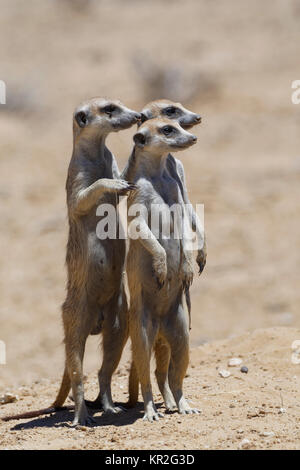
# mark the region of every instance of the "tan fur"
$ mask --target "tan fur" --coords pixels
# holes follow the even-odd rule
[[[143,121],[159,117],[165,117],[168,110],[175,108],[172,119],[180,124],[185,128],[189,128],[201,122],[201,117],[183,107],[180,103],[176,103],[166,99],[162,99],[153,101],[145,105],[141,113]],[[159,378],[158,383],[162,395],[169,398],[165,401],[165,405],[168,410],[174,409],[175,405],[174,399],[170,398],[172,393],[166,392],[168,385],[168,367],[165,366],[168,360],[169,354],[167,344],[163,347],[154,347],[157,367],[156,374]],[[185,180],[184,170],[182,162],[169,153],[166,163],[169,172],[178,184],[185,204],[190,204],[187,190]],[[139,386],[137,378],[136,370],[132,361],[129,380],[129,395],[128,406],[133,407],[137,403]],[[206,261],[206,243],[204,234],[203,247],[198,251],[196,260],[199,267],[199,275],[203,271]],[[122,174],[125,179],[132,179],[135,169],[136,164],[135,155],[132,154],[126,167]],[[189,329],[191,329],[191,302],[190,298],[189,285],[185,285],[184,288],[186,302],[189,314]],[[192,224],[193,230],[197,231],[195,211],[192,211]],[[163,355],[165,351],[166,356]]]
[[[94,98],[83,103],[75,110],[73,118],[73,129],[74,141],[73,152],[69,167],[66,185],[69,225],[69,235],[67,247],[66,262],[68,274],[67,295],[62,307],[62,315],[65,337],[65,368],[60,389],[52,407],[32,413],[38,416],[61,408],[72,386],[75,411],[73,425],[91,423],[92,419],[88,414],[84,400],[82,365],[86,340],[89,334],[103,333],[103,362],[99,374],[99,399],[105,411],[116,412],[121,410],[113,404],[111,393],[111,377],[119,362],[123,348],[128,337],[128,308],[124,288],[125,240],[98,239],[96,235],[96,226],[100,219],[96,214],[98,203],[109,203],[116,206],[119,194],[125,194],[135,187],[119,177],[119,171],[114,157],[104,144],[108,133],[128,128],[138,121],[141,115],[129,109],[117,101],[101,98]]]
[[[161,414],[157,410],[153,401],[150,379],[150,359],[152,348],[155,348],[157,360],[156,376],[167,408],[177,406],[180,413],[190,413],[198,411],[190,408],[182,393],[182,384],[188,363],[188,324],[183,305],[184,285],[191,282],[192,270],[190,255],[185,250],[184,238],[180,240],[155,238],[144,218],[139,216],[139,233],[149,237],[130,241],[127,265],[128,280],[131,300],[129,314],[129,328],[132,345],[133,365],[130,375],[131,402],[134,403],[137,398],[136,382],[140,380],[145,407],[145,419],[150,421],[157,420]],[[180,204],[184,203],[178,183],[172,176],[167,167],[167,159],[169,151],[185,148],[194,143],[196,138],[181,128],[176,122],[165,119],[154,119],[143,123],[135,137],[136,144],[133,151],[135,162],[131,177],[138,188],[136,192],[129,196],[129,212],[134,203],[144,204],[150,213],[151,204],[165,204],[170,207],[174,203]],[[173,137],[167,137],[162,133],[166,125],[175,128]],[[129,216],[129,229],[131,220],[137,220]]]
[[[74,115],[74,149],[69,169],[66,187],[70,228],[66,259],[68,270],[67,297],[63,305],[63,320],[65,333],[66,365],[61,388],[53,406],[61,406],[66,396],[67,390],[71,382],[75,404],[75,415],[73,424],[84,424],[90,421],[84,401],[82,375],[82,364],[86,339],[88,335],[102,331],[103,339],[103,363],[99,372],[100,398],[105,411],[117,412],[121,410],[112,403],[110,386],[112,374],[117,366],[128,335],[127,324],[127,306],[123,278],[125,254],[125,242],[121,240],[99,240],[96,236],[96,227],[99,220],[95,213],[97,205],[101,202],[116,205],[117,201],[116,194],[122,194],[134,188],[122,180],[114,180],[118,175],[118,168],[113,156],[105,145],[105,138],[111,132],[127,128],[137,122],[140,116],[117,101],[103,99],[93,99],[81,105]],[[82,111],[87,117],[87,123],[82,126],[77,117]]]

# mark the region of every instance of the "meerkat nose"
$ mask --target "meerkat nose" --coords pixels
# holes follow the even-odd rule
[[[192,137],[192,140],[194,143],[197,142],[197,138],[194,134]]]
[[[141,113],[135,113],[135,117],[136,121],[141,121],[142,115],[141,117]]]
[[[197,114],[195,120],[196,118],[196,121],[200,123],[202,121],[202,117],[201,116]]]

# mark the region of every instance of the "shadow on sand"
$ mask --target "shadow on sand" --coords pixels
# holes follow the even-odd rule
[[[143,419],[144,409],[143,402],[139,402],[134,408],[127,409],[123,412],[117,414],[107,413],[106,414],[99,410],[88,409],[90,414],[94,418],[95,422],[91,427],[110,426],[112,425],[117,427],[132,424],[139,419]],[[71,424],[73,419],[74,411],[65,410],[61,411],[57,411],[48,416],[40,417],[14,425],[10,430],[20,430],[38,428],[53,427],[57,428],[62,427],[72,427]],[[116,403],[116,405],[124,407],[124,403]],[[156,405],[159,409],[164,403],[160,403]]]

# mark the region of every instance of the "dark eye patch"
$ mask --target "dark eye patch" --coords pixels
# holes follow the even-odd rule
[[[167,125],[161,128],[161,132],[165,135],[168,136],[177,131],[176,130],[174,127]]]
[[[163,114],[167,115],[169,117],[173,117],[177,114],[178,114],[179,109],[177,107],[173,106],[170,106],[168,107],[163,110]]]
[[[118,108],[115,105],[111,104],[109,105],[107,105],[101,109],[101,111],[109,115],[110,115]]]

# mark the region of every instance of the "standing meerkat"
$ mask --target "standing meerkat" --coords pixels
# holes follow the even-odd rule
[[[71,384],[75,406],[75,413],[73,425],[90,423],[91,418],[88,414],[84,400],[83,374],[82,367],[85,345],[88,335],[102,331],[103,339],[103,362],[99,374],[100,395],[104,411],[117,412],[121,410],[114,406],[111,395],[111,381],[112,375],[118,364],[128,335],[127,326],[127,306],[123,278],[125,255],[125,240],[115,239],[98,239],[96,229],[99,219],[96,212],[98,204],[110,204],[116,208],[118,194],[123,194],[133,189],[132,185],[125,181],[118,179],[119,173],[115,159],[104,143],[109,133],[129,128],[139,120],[140,114],[127,108],[121,102],[100,98],[94,98],[81,104],[75,111],[73,121],[74,146],[66,184],[69,225],[69,235],[66,259],[68,273],[67,296],[62,308],[65,337],[66,365],[60,390],[54,404],[58,408],[64,403]]]
[[[187,109],[180,104],[166,99],[151,101],[145,106],[141,112],[141,122],[158,117],[167,118],[178,122],[182,128],[186,130],[196,125],[201,123],[201,116]],[[200,231],[197,225],[197,220],[195,212],[190,203],[186,186],[185,179],[184,168],[182,162],[169,153],[166,161],[166,165],[170,174],[178,183],[184,203],[190,205],[192,213],[191,212],[192,229],[196,232],[200,242],[196,260],[199,268],[199,274],[201,274],[205,266],[206,260],[206,249],[205,234]],[[170,351],[168,345],[161,340],[157,340],[154,347],[156,359],[156,375],[159,387],[163,396],[168,397],[165,401],[165,405],[168,410],[173,410],[176,406],[169,389],[168,380],[168,370],[170,358]],[[132,361],[130,372],[129,383],[129,395],[128,406],[133,407],[137,403],[138,397],[138,383],[137,372]],[[133,152],[122,174],[123,179],[130,180],[135,170],[135,156]],[[190,299],[189,286],[185,286],[185,296],[189,315],[191,315],[191,304]]]
[[[161,117],[173,120],[179,123],[182,128],[187,130],[201,123],[202,119],[200,115],[187,109],[180,103],[176,103],[166,99],[159,99],[146,104],[141,113],[141,117],[140,124],[150,119]],[[173,155],[169,154],[167,160],[167,164],[169,171],[178,182],[185,204],[190,204],[185,181],[185,174],[182,162],[174,157]],[[196,260],[199,268],[199,274],[201,274],[206,264],[206,246],[205,237],[204,235],[203,246],[198,251]],[[134,171],[134,156],[131,156],[121,175],[126,181],[131,180],[131,172]],[[199,232],[196,221],[196,214],[192,208],[192,228],[201,238],[203,234]]]
[[[116,208],[118,194],[125,194],[134,189],[133,185],[121,179],[115,158],[106,146],[105,141],[109,133],[129,128],[138,122],[140,114],[126,107],[118,101],[101,98],[93,98],[77,107],[73,116],[73,153],[69,166],[66,187],[69,224],[69,236],[67,246],[66,262],[68,275],[66,299],[62,307],[62,314],[65,337],[65,368],[59,392],[52,406],[44,409],[6,417],[5,420],[33,417],[71,407],[62,407],[72,386],[75,411],[73,425],[90,423],[94,420],[88,414],[84,398],[83,375],[82,365],[87,335],[103,333],[103,363],[98,375],[100,389],[99,396],[96,401],[102,405],[104,411],[118,412],[122,410],[114,405],[111,394],[111,378],[119,362],[123,349],[128,337],[128,307],[124,287],[125,239],[98,239],[96,231],[97,225],[101,219],[96,213],[98,204],[109,204]]]
[[[151,211],[151,220],[158,215],[157,210],[162,207],[164,212],[170,213],[170,209],[174,204],[184,207],[184,202],[180,186],[168,169],[167,160],[170,151],[177,151],[187,148],[196,142],[196,137],[183,129],[177,122],[159,118],[144,122],[134,137],[135,144],[132,155],[135,163],[130,176],[137,187],[136,191],[128,196],[128,204],[130,244],[127,262],[127,271],[130,294],[129,323],[133,360],[142,389],[145,411],[144,419],[151,421],[156,420],[161,416],[154,405],[150,379],[150,358],[153,345],[160,340],[170,349],[170,363],[168,372],[170,389],[164,388],[162,392],[166,403],[174,401],[180,413],[198,413],[196,409],[190,408],[182,392],[182,386],[189,360],[189,326],[183,303],[184,291],[183,283],[189,283],[193,275],[190,257],[185,248],[185,232],[180,239],[175,236],[175,221],[171,222],[170,237],[164,237],[161,229],[155,237],[149,228],[148,219]],[[134,217],[132,210],[138,204],[139,217]],[[137,239],[132,230],[136,227],[139,234]],[[146,208],[146,213],[141,208]]]

